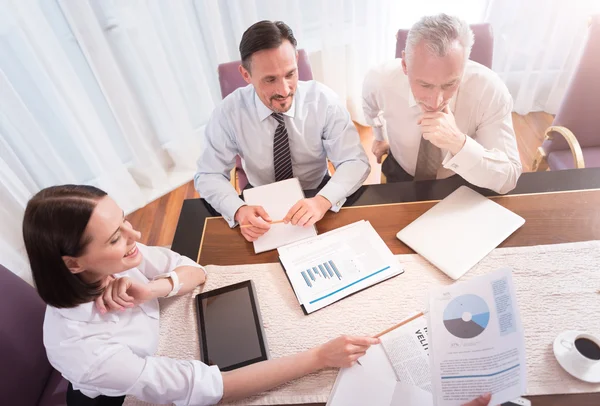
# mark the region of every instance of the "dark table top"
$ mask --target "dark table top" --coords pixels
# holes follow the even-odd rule
[[[423,201],[441,200],[462,185],[468,185],[485,196],[497,196],[498,194],[490,190],[474,187],[459,176],[454,176],[448,179],[429,181],[392,183],[363,186],[347,199],[344,206],[365,206],[379,204]],[[521,176],[515,189],[507,195],[515,195],[573,190],[600,189],[600,168],[586,168],[569,170],[525,173]],[[188,199],[184,201],[177,227],[172,244],[172,250],[191,258],[197,258],[206,218],[218,215],[202,198],[197,199]],[[307,198],[316,195],[316,190],[305,191]]]

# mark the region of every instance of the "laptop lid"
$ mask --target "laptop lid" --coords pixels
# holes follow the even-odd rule
[[[411,248],[445,273],[451,278],[455,280],[462,276],[515,231],[524,224],[525,220],[521,217],[500,205],[465,186],[461,186],[451,194],[437,204],[403,229],[397,233],[397,238],[406,244]]]

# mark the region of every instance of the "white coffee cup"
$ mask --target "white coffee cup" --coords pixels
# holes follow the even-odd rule
[[[580,333],[571,337],[560,339],[560,344],[566,349],[573,368],[582,373],[583,373],[600,364],[600,338],[599,338],[587,333]]]

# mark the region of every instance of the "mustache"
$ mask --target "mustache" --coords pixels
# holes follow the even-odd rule
[[[288,98],[289,97],[293,96],[294,94],[295,93],[291,92],[286,96],[281,96],[283,95],[276,94],[270,97],[270,100],[283,100]]]

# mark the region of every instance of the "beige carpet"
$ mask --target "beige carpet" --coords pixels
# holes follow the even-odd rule
[[[600,384],[587,384],[574,379],[560,368],[552,353],[552,342],[559,333],[567,329],[585,330],[600,336],[600,241],[529,247],[496,249],[462,279],[467,279],[506,266],[513,268],[518,300],[525,330],[529,395],[567,393],[600,392]],[[406,269],[404,274],[363,291],[307,316],[303,314],[280,265],[270,264],[222,267],[208,266],[209,278],[204,289],[208,290],[250,279],[254,280],[272,357],[281,357],[319,344],[340,334],[376,334],[414,312],[424,308],[428,290],[433,287],[448,284],[452,281],[418,255],[399,255],[398,259]],[[158,355],[182,359],[199,359],[196,314],[192,294],[184,297],[162,300],[161,305],[161,334]],[[241,405],[262,405],[325,402],[338,371],[327,370],[300,379],[263,394],[235,403]],[[129,397],[124,405],[148,405]]]

